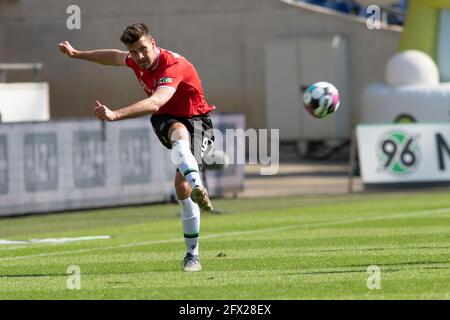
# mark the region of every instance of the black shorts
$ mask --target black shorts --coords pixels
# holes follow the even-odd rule
[[[185,125],[190,134],[191,142],[191,150],[195,157],[196,157],[197,163],[201,164],[203,156],[213,148],[214,136],[212,132],[213,126],[210,116],[206,114],[204,115],[191,117],[189,118],[169,116],[167,115],[152,115],[150,120],[154,131],[160,141],[166,148],[170,149],[172,148],[169,135],[168,135],[170,126],[174,123],[179,122]],[[207,130],[211,129],[211,131]]]

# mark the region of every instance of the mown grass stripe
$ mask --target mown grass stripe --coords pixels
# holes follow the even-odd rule
[[[393,219],[409,217],[413,217],[450,212],[450,208],[443,208],[439,209],[420,211],[414,213],[396,214],[360,218],[336,220],[332,221],[306,224],[298,224],[287,226],[250,230],[227,232],[202,236],[201,239],[210,239],[223,237],[238,236],[261,233],[266,233],[284,231],[301,228],[313,228],[317,227],[339,225],[351,223]],[[5,257],[0,258],[0,261],[14,260],[31,258],[53,256],[80,253],[109,250],[113,250],[123,248],[129,248],[141,246],[161,244],[181,242],[179,237],[171,239],[155,240],[110,246],[84,249],[56,252],[19,256]]]

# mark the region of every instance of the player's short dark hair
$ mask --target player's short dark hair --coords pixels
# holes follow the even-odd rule
[[[130,44],[132,44],[139,40],[143,35],[148,36],[152,38],[150,34],[149,33],[147,26],[143,23],[135,23],[127,27],[120,38],[121,42],[125,44],[125,45]]]

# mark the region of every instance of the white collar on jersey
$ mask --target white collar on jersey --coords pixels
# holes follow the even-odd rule
[[[155,70],[158,67],[159,63],[160,53],[160,49],[156,47],[155,49],[157,57],[156,58],[156,64],[149,70],[151,71]]]

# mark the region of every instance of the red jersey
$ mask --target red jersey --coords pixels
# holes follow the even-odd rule
[[[184,57],[176,53],[158,47],[159,53],[156,66],[153,70],[141,70],[138,66],[132,59],[128,53],[124,61],[134,72],[145,92],[150,96],[155,92],[158,87],[170,87],[176,90],[173,96],[154,114],[161,115],[169,115],[179,117],[191,117],[206,114],[216,108],[207,104],[199,76],[193,65]]]

